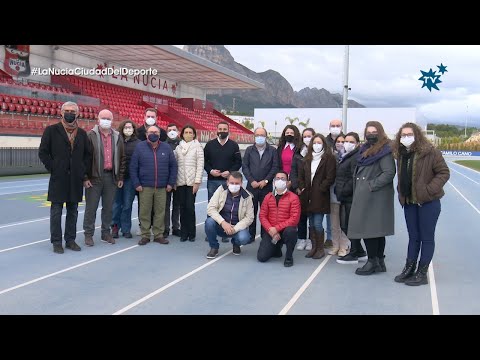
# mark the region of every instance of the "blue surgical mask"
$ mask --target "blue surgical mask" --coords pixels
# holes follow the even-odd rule
[[[260,146],[265,144],[266,140],[266,138],[262,136],[256,136],[255,139],[255,143]]]

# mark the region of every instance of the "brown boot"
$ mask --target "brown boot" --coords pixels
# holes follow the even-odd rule
[[[323,231],[320,233],[319,233],[316,231],[317,243],[316,251],[312,257],[314,259],[320,259],[324,257],[325,256],[324,245],[324,239],[325,235]]]
[[[161,244],[169,244],[169,240],[164,238],[163,236],[160,236],[156,238],[155,237],[153,241]]]
[[[309,229],[309,233],[312,244],[312,248],[305,256],[305,257],[310,258],[315,254],[317,246],[317,233],[312,226]]]

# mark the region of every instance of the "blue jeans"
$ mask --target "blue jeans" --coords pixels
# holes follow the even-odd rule
[[[117,189],[113,206],[113,214],[112,223],[118,225],[119,230],[121,230],[123,234],[131,232],[131,224],[132,206],[135,195],[135,190],[132,183],[131,178],[124,180],[123,187]]]
[[[435,245],[435,229],[441,210],[440,200],[435,200],[422,204],[421,206],[413,204],[405,204],[404,211],[409,237],[408,252],[407,256],[408,260],[416,261],[421,250],[421,256],[419,262],[419,266],[429,265],[433,257]]]
[[[218,187],[226,183],[226,179],[222,178],[220,179],[222,180],[208,180],[207,183],[208,200],[209,202],[211,198]]]
[[[326,214],[325,216],[326,220],[326,231],[325,229],[326,235],[326,240],[332,240],[331,222],[330,214]]]
[[[217,240],[217,235],[225,238],[232,237],[231,243],[239,246],[241,245],[245,245],[249,242],[250,238],[250,234],[248,228],[241,230],[233,235],[227,235],[223,229],[215,220],[210,217],[208,217],[205,222],[205,231],[209,242],[210,248],[219,249],[219,243]]]
[[[309,216],[309,221],[311,225],[310,226],[314,228],[318,233],[322,233],[324,230],[322,223],[323,223],[323,219],[325,214],[321,213],[311,213]]]

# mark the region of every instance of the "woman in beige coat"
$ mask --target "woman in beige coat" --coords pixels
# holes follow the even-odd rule
[[[181,236],[180,241],[184,242],[188,240],[192,242],[195,241],[196,233],[195,199],[201,184],[204,165],[204,153],[201,145],[196,138],[196,130],[192,125],[187,125],[183,127],[180,135],[181,141],[174,151],[178,166],[177,184],[177,188],[176,192],[180,206],[180,218],[181,228],[180,232]]]

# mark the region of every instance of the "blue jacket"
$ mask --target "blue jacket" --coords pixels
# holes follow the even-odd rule
[[[142,141],[136,146],[130,162],[130,177],[135,188],[139,186],[145,187],[164,188],[168,185],[174,187],[176,183],[177,173],[177,164],[176,159],[170,145],[161,141],[155,151],[148,141]]]

